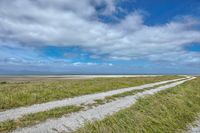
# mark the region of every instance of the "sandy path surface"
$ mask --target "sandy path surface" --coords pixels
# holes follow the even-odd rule
[[[196,121],[195,121],[193,126],[192,124],[189,128],[188,133],[200,133],[200,119]]]
[[[64,99],[62,100],[49,102],[40,104],[36,104],[29,106],[25,107],[21,107],[14,109],[7,110],[3,112],[0,112],[0,122],[8,120],[16,119],[21,117],[24,115],[32,113],[35,113],[52,109],[57,107],[61,107],[71,105],[76,105],[85,104],[94,103],[94,100],[98,99],[102,99],[106,97],[107,96],[113,96],[111,95],[122,93],[127,91],[136,90],[147,88],[171,82],[179,81],[184,79],[186,78],[181,78],[179,79],[169,80],[160,82],[152,83],[134,87],[119,89],[105,92],[92,94],[79,96],[77,97]]]
[[[158,92],[169,88],[174,87],[194,78],[184,80],[175,82],[176,83],[171,83],[160,87],[142,92],[132,96],[128,96],[123,98],[119,98],[118,100],[107,103],[104,104],[96,107],[95,108],[84,111],[77,112],[70,115],[61,117],[62,118],[47,120],[46,122],[30,127],[23,128],[13,131],[13,133],[52,133],[65,131],[66,132],[70,132],[79,128],[87,121],[100,120],[104,118],[108,115],[110,115],[122,109],[129,107],[133,104],[134,104],[137,99],[143,97],[147,95],[152,95]],[[56,131],[52,129],[56,129],[58,131]]]

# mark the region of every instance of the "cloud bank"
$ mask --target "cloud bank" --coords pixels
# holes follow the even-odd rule
[[[185,47],[194,43],[200,43],[200,31],[198,27],[200,26],[200,21],[190,16],[181,16],[172,20],[166,24],[158,25],[149,25],[145,24],[145,15],[140,11],[134,11],[126,16],[117,23],[104,23],[99,17],[100,14],[108,17],[120,10],[116,7],[118,0],[83,0],[79,1],[73,0],[15,0],[11,2],[7,0],[0,0],[0,47],[25,47],[37,49],[38,47],[53,46],[75,46],[86,49],[90,52],[94,54],[94,56],[99,56],[106,55],[107,60],[130,60],[145,59],[156,62],[167,62],[171,64],[177,63],[182,64],[200,64],[200,53],[187,51]],[[6,58],[6,54],[1,51],[2,56],[0,58]],[[39,55],[30,55],[36,57]]]

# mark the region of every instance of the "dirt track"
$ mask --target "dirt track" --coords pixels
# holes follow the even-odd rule
[[[152,95],[160,91],[179,85],[189,80],[191,80],[194,78],[189,78],[191,79],[187,79],[180,81],[179,81],[172,83],[153,89],[142,92],[132,96],[128,96],[123,98],[119,98],[118,100],[107,103],[85,111],[81,111],[76,113],[74,113],[68,116],[63,116],[62,118],[51,120],[47,120],[46,122],[30,127],[23,128],[15,130],[14,133],[36,133],[34,132],[41,133],[51,132],[53,133],[57,131],[51,129],[55,129],[60,132],[64,130],[66,131],[64,132],[69,132],[76,129],[81,127],[85,122],[86,120],[89,121],[98,120],[102,119],[108,115],[110,115],[122,109],[126,108],[130,106],[139,98],[143,97],[147,95]]]
[[[100,93],[85,95],[80,96],[72,98],[69,98],[61,100],[55,101],[39,104],[32,105],[27,107],[21,107],[14,109],[7,110],[3,112],[0,112],[0,122],[7,120],[18,119],[16,118],[22,117],[22,116],[27,114],[40,112],[42,111],[46,111],[57,107],[61,107],[71,105],[76,105],[92,103],[97,99],[102,99],[106,97],[107,96],[111,96],[117,94],[119,94],[125,92],[134,90],[138,90],[155,86],[167,83],[182,80],[186,78],[179,78],[181,79],[177,79],[164,81],[153,83],[148,84],[134,87],[118,89],[119,90],[114,90]]]

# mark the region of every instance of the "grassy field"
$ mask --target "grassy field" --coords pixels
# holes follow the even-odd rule
[[[102,120],[91,123],[86,124],[86,126],[78,130],[76,133],[174,133],[183,132],[186,128],[188,124],[194,121],[200,112],[200,76],[197,79],[190,81],[176,87],[171,88],[160,92],[154,95],[143,98],[139,100],[133,105],[131,107],[121,111],[111,116],[109,116]]]
[[[38,124],[43,122],[48,119],[57,118],[58,118],[69,113],[74,112],[80,111],[80,110],[85,108],[83,107],[91,108],[98,105],[103,104],[112,100],[115,100],[116,98],[123,97],[130,95],[133,95],[137,93],[152,89],[156,87],[163,86],[161,85],[157,85],[157,86],[139,90],[135,90],[122,93],[111,96],[106,97],[104,100],[96,100],[95,99],[96,103],[83,105],[81,106],[71,106],[61,107],[57,108],[42,112],[25,115],[21,118],[14,120],[9,120],[4,122],[0,122],[0,132],[8,132],[16,129],[17,128],[27,127],[28,126]]]
[[[99,92],[107,91],[121,88],[140,85],[155,82],[172,79],[179,78],[179,76],[161,76],[157,77],[138,77],[116,78],[104,78],[84,79],[80,79],[72,80],[69,79],[57,81],[53,81],[21,82],[11,83],[3,81],[1,81],[0,88],[0,111],[2,111],[8,109],[22,106],[31,105],[35,103],[41,103],[71,97],[77,96],[85,94],[89,94]]]
[[[0,132],[8,132],[13,130],[17,128],[26,127],[28,126],[37,124],[42,122],[48,119],[53,118],[58,118],[64,115],[74,112],[80,111],[83,107],[79,106],[65,106],[67,107],[63,107],[57,108],[47,111],[31,114],[26,115],[21,118],[14,120],[4,121],[6,122],[0,122]]]

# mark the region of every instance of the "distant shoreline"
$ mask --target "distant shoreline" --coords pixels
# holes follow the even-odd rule
[[[140,74],[142,75],[138,74],[134,75],[130,74],[123,74],[125,75],[121,74],[100,74],[88,75],[90,74],[86,75],[77,75],[79,74],[75,75],[76,74],[72,75],[61,75],[57,74],[55,75],[51,74],[53,75],[0,75],[0,77],[131,77],[146,76],[159,76],[161,75],[152,74],[154,75],[148,74]]]
[[[0,79],[1,82],[6,81],[37,81],[54,80],[59,80],[76,79],[83,79],[100,78],[110,78],[127,77],[149,77],[162,76],[160,75],[2,75],[1,74]]]

